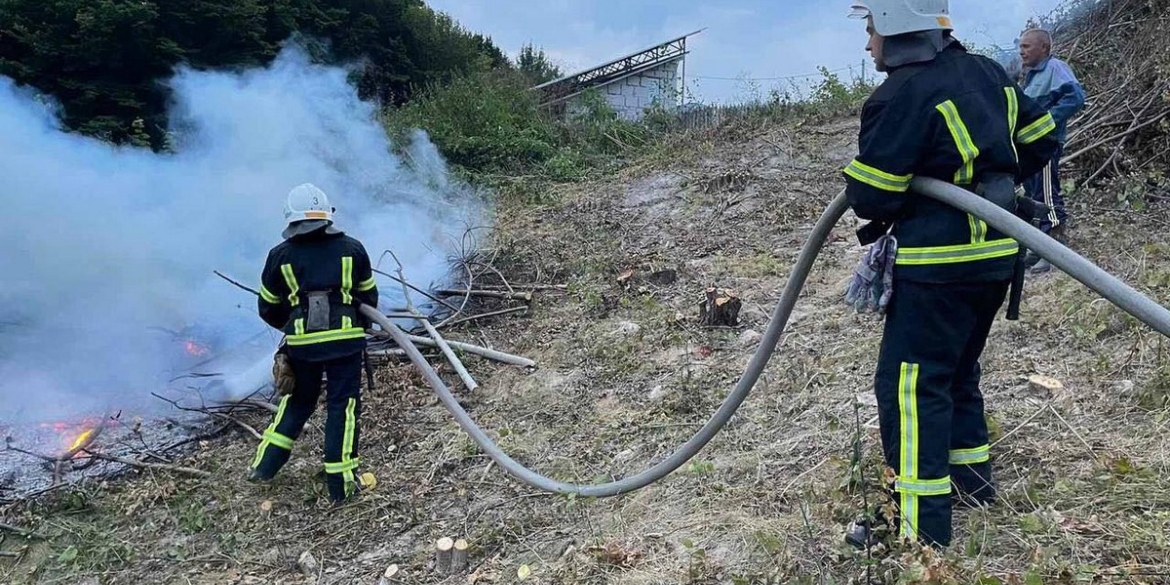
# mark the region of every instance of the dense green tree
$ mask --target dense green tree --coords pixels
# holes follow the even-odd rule
[[[0,73],[57,98],[63,105],[67,127],[118,142],[146,143],[161,148],[165,133],[166,88],[159,84],[181,62],[200,69],[266,64],[279,51],[281,44],[294,34],[311,41],[313,55],[324,61],[360,64],[352,78],[361,96],[394,105],[405,103],[415,88],[446,81],[464,74],[511,66],[506,56],[486,37],[466,31],[445,14],[435,12],[419,0],[0,0]]]
[[[516,61],[516,66],[519,72],[534,86],[560,78],[564,75],[558,66],[553,64],[544,51],[531,44],[526,44],[521,50]]]

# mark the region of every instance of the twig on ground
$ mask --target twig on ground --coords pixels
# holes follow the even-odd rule
[[[36,536],[34,531],[21,528],[4,523],[0,523],[0,531],[12,533],[22,537],[26,537],[27,538]]]
[[[1049,404],[1045,404],[1038,409],[1038,410],[1022,423],[1007,433],[990,445],[991,448],[993,448],[1001,443],[1034,420],[1048,408]]]
[[[479,314],[473,315],[448,322],[442,323],[435,328],[452,327],[462,324],[488,318],[516,313],[525,312],[529,310],[529,306],[520,306]]]
[[[143,469],[172,471],[205,478],[210,478],[211,474],[205,471],[171,464],[152,463],[142,462],[115,456],[108,455],[103,453],[86,451],[87,455],[93,458],[122,464]]]
[[[445,296],[467,296],[491,298],[510,300],[518,300],[527,302],[531,302],[533,297],[532,292],[523,292],[511,293],[500,291],[478,290],[463,290],[441,289],[435,292]]]
[[[480,284],[479,289],[487,291],[500,291],[515,292],[515,290],[547,291],[564,291],[568,290],[568,285],[529,284],[516,285],[510,290],[501,285],[484,285]]]
[[[789,490],[804,477],[810,474],[825,464],[829,462],[830,459],[826,458],[801,473],[789,482],[777,495],[777,499],[782,499]]]
[[[373,269],[373,272],[392,279],[409,288],[421,294],[431,300],[441,304],[453,311],[459,312],[460,309],[454,305],[447,302],[437,296],[431,294],[422,289],[391,274],[377,269]]]
[[[151,394],[155,397],[169,403],[179,410],[190,412],[195,412],[215,417],[232,423],[244,429],[254,436],[258,440],[263,440],[262,436],[256,429],[245,423],[229,415],[202,408],[194,408],[181,406],[178,402],[164,397],[152,392]]]
[[[1095,458],[1096,453],[1093,448],[1069,422],[1049,403],[1048,407],[1052,412],[1086,448]]]
[[[208,407],[207,410],[222,408],[227,408],[234,411],[239,407],[247,407],[261,409],[274,413],[278,411],[278,407],[272,403],[251,399],[246,399],[234,402],[225,402],[218,406]]]

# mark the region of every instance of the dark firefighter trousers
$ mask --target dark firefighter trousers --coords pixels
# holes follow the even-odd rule
[[[983,398],[979,387],[981,372],[979,360],[997,312],[1005,298],[1009,282],[937,284],[898,281],[888,309],[875,383],[884,457],[897,476],[893,494],[898,511],[897,526],[900,535],[932,546],[947,547],[951,540],[952,495],[978,503],[990,503],[994,498]]]
[[[309,361],[290,359],[296,381],[294,393],[282,397],[272,423],[265,431],[252,466],[265,478],[272,478],[289,459],[293,445],[318,403],[322,385],[322,374],[326,377],[326,409],[324,463],[329,494],[332,501],[341,501],[352,495],[356,488],[355,472],[359,465],[358,452],[361,407],[360,378],[362,371],[362,353],[358,353],[327,361]]]

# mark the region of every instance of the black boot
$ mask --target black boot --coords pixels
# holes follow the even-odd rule
[[[255,468],[249,468],[246,480],[249,483],[257,484],[268,483],[273,480],[273,476],[266,474]]]
[[[1026,268],[1031,268],[1041,261],[1042,258],[1032,250],[1027,250],[1025,255],[1024,264]]]
[[[863,550],[886,543],[895,528],[895,524],[890,521],[880,510],[871,515],[861,517],[854,521],[846,532],[845,539],[846,543],[858,550]]]

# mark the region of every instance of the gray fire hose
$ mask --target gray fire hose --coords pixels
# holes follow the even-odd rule
[[[711,419],[693,436],[665,460],[636,475],[603,484],[583,485],[561,482],[533,472],[503,452],[470,417],[431,366],[403,332],[378,311],[365,305],[361,307],[362,314],[379,324],[401,347],[460,425],[489,456],[510,474],[534,488],[555,493],[569,493],[589,497],[608,497],[634,491],[665,477],[697,454],[726,424],[749,394],[775,350],[801,290],[819,253],[833,228],[849,206],[843,190],[829,205],[815,225],[800,254],[763,337],[745,372]],[[950,184],[931,179],[917,178],[911,183],[914,190],[981,218],[998,230],[1020,242],[1062,270],[1164,335],[1170,338],[1170,312],[1012,214],[974,194]]]

